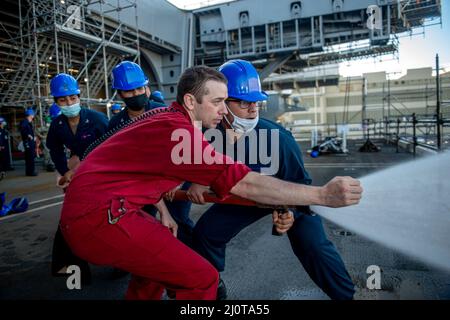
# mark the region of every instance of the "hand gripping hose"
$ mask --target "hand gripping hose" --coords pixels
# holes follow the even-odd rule
[[[231,195],[225,198],[221,199],[217,197],[214,193],[210,192],[205,192],[203,195],[205,201],[211,203],[225,204],[232,205],[250,206],[254,206],[262,208],[270,208],[275,210],[280,215],[286,212],[290,209],[296,210],[309,215],[315,215],[315,213],[311,210],[309,206],[287,206],[271,205],[259,203],[235,195]],[[189,198],[187,196],[187,192],[183,190],[177,190],[173,199],[175,201],[189,201]],[[283,235],[276,231],[275,224],[272,229],[272,235],[279,236]]]

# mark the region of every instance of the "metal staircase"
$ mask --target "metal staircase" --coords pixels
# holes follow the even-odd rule
[[[102,6],[104,2],[85,0],[46,1],[34,0],[20,0],[15,6],[19,6],[19,14],[15,23],[20,34],[15,37],[10,35],[8,41],[0,41],[0,49],[2,56],[3,69],[0,69],[0,107],[23,107],[33,105],[50,105],[52,100],[49,91],[49,80],[59,72],[64,72],[73,75],[79,82],[82,91],[81,96],[85,100],[106,105],[106,101],[110,96],[110,85],[104,83],[109,80],[112,68],[120,61],[129,57],[135,61],[139,54],[139,47],[138,34],[129,26],[104,15]],[[136,7],[131,0],[118,0],[116,10],[124,10]]]
[[[102,59],[97,59],[92,69],[89,74],[93,75],[88,78],[89,84],[90,96],[97,97],[101,91],[105,87],[104,80],[104,65]],[[106,64],[109,75],[116,64],[117,65],[120,61],[120,57],[108,55],[106,60]],[[108,87],[109,91],[111,89]]]

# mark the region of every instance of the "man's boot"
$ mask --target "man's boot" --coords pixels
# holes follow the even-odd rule
[[[216,300],[226,300],[227,298],[227,289],[223,280],[219,276],[219,281],[217,291],[217,295]]]

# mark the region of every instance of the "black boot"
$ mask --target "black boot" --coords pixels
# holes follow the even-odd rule
[[[92,282],[92,277],[90,267],[88,263],[80,258],[74,255],[71,250],[64,238],[60,229],[58,225],[58,227],[55,236],[53,246],[52,256],[51,271],[52,276],[59,277],[67,277],[67,274],[65,272],[65,268],[71,265],[75,265],[80,268],[81,276],[81,284],[86,285],[90,285]]]
[[[223,278],[219,278],[219,281],[217,291],[217,295],[216,300],[226,300],[227,298],[227,289],[223,280],[221,279]]]

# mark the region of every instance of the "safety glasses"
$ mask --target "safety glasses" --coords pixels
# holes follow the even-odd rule
[[[247,101],[230,98],[226,99],[226,102],[234,102],[239,103],[239,107],[242,109],[247,109],[249,108],[251,104],[255,104],[257,108],[260,108],[264,106],[264,101],[251,102]]]

